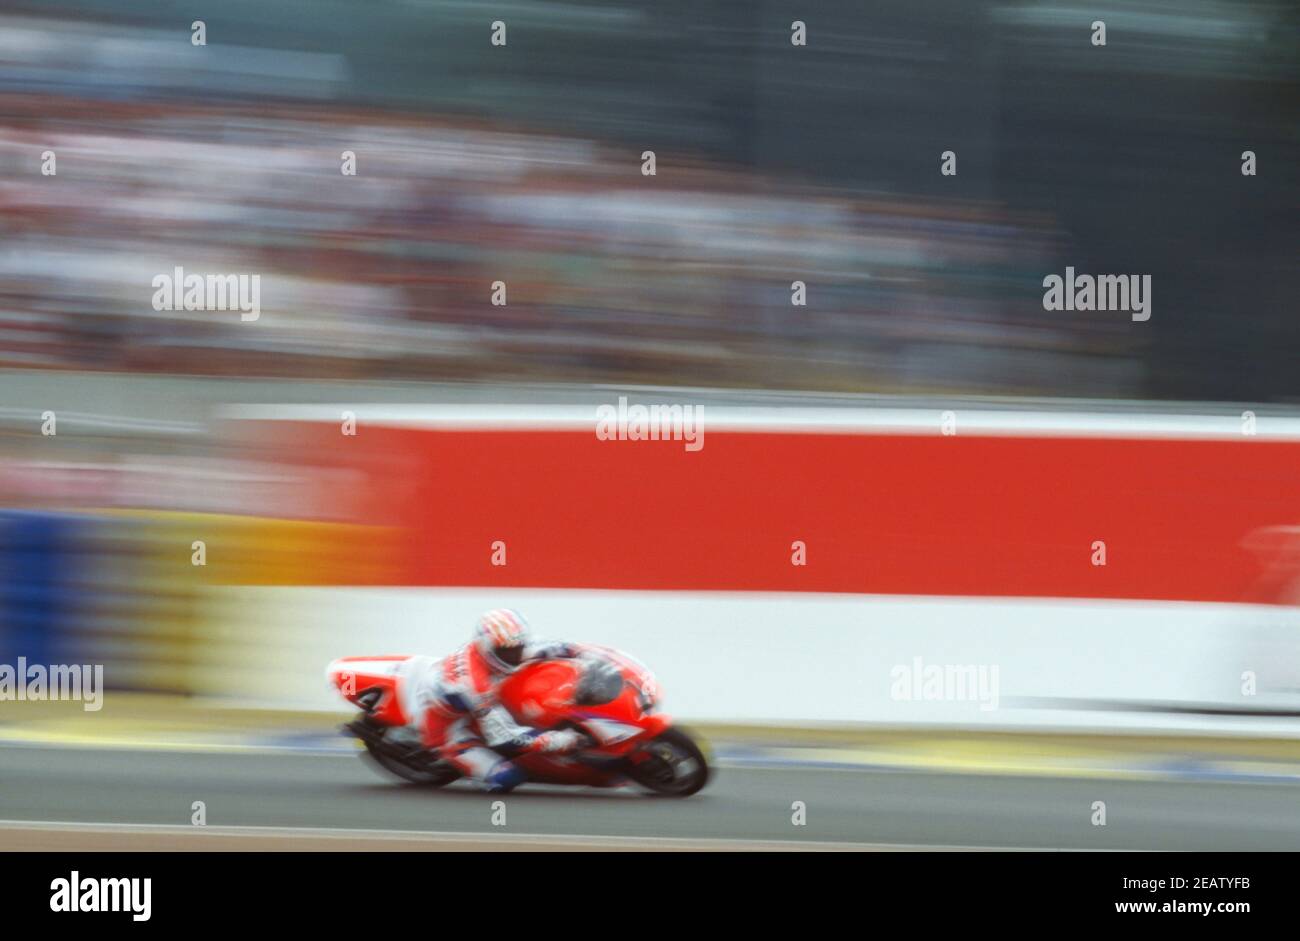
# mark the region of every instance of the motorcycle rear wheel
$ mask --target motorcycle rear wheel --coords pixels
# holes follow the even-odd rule
[[[368,758],[386,772],[413,784],[431,787],[442,787],[462,777],[461,772],[448,763],[437,761],[426,763],[417,763],[405,760],[392,753],[391,749],[382,744],[365,739],[364,743]]]
[[[658,795],[676,797],[686,797],[695,794],[706,785],[710,772],[705,755],[689,734],[678,728],[669,728],[641,749],[637,759],[631,762],[627,772],[629,777],[639,785]]]

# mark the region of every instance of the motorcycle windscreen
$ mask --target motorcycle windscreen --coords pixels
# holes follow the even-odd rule
[[[592,663],[585,668],[577,686],[574,698],[575,705],[599,706],[611,702],[621,693],[623,686],[623,680],[619,671],[611,665],[602,663]]]

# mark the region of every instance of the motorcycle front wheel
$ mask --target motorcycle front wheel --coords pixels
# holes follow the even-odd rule
[[[705,755],[690,735],[678,728],[670,728],[641,748],[629,763],[628,776],[639,785],[658,795],[676,797],[686,797],[697,793],[707,782],[710,773]]]

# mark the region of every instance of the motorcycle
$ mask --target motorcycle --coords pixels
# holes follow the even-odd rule
[[[531,783],[619,788],[631,782],[657,795],[684,797],[697,793],[706,784],[711,770],[702,750],[689,733],[656,709],[660,693],[654,677],[642,664],[612,649],[591,647],[579,658],[528,662],[504,681],[498,692],[500,702],[523,724],[542,729],[576,728],[593,741],[591,746],[573,754],[523,754],[512,759],[526,772]],[[346,657],[329,664],[326,677],[344,698],[361,709],[362,715],[342,729],[361,741],[367,756],[383,770],[409,782],[439,788],[461,778],[462,772],[421,742],[412,741],[400,688],[409,656]]]

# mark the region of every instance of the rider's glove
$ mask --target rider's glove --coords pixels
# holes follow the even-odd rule
[[[578,750],[587,746],[591,740],[584,734],[576,730],[566,729],[541,733],[533,739],[532,750],[549,753],[566,753]]]

